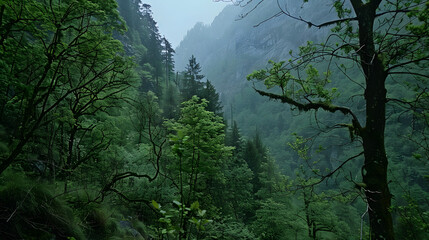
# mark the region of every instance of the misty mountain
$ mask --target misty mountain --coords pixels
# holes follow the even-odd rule
[[[201,64],[204,74],[227,99],[246,84],[245,76],[254,70],[267,65],[268,60],[278,60],[289,59],[289,50],[294,50],[308,41],[322,41],[329,32],[327,28],[322,30],[311,28],[305,23],[291,19],[283,15],[273,17],[279,10],[274,1],[266,1],[255,10],[251,12],[253,6],[249,5],[244,7],[236,6],[228,6],[216,17],[211,25],[205,25],[201,23],[196,24],[187,34],[176,50],[176,70],[181,71],[185,68],[190,56],[194,55]],[[304,12],[302,3],[298,1],[287,1],[283,9],[312,21],[320,22],[335,17],[327,6],[314,4],[306,7]]]
[[[231,119],[236,120],[244,136],[252,136],[258,131],[269,147],[273,156],[277,159],[283,159],[290,158],[286,143],[291,140],[291,134],[297,130],[296,126],[303,127],[303,121],[309,124],[308,116],[292,117],[289,107],[260,96],[252,89],[252,84],[246,80],[246,76],[256,69],[263,68],[268,65],[269,60],[277,61],[289,59],[291,50],[297,53],[298,47],[309,41],[322,42],[330,32],[329,28],[318,29],[309,27],[306,23],[294,20],[283,15],[272,17],[280,10],[274,1],[266,1],[254,11],[250,10],[254,7],[250,5],[244,7],[236,6],[228,6],[216,17],[211,25],[196,24],[187,34],[176,50],[175,60],[176,64],[176,71],[183,71],[191,55],[195,56],[202,68],[202,72],[213,84],[221,95],[221,99],[224,105],[225,118],[231,123]],[[335,18],[336,13],[324,5],[316,4],[302,6],[301,2],[287,1],[287,5],[283,6],[283,10],[314,22],[321,22]],[[290,168],[290,162],[284,166]]]

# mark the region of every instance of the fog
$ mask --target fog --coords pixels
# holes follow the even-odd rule
[[[225,6],[232,3],[220,2],[215,2],[211,0],[146,0],[144,2],[152,6],[153,15],[158,24],[159,30],[162,36],[165,36],[171,43],[174,48],[178,46],[180,42],[186,34],[188,30],[192,28],[197,22],[202,22],[209,25],[213,20]]]

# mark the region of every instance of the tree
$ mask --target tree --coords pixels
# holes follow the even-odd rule
[[[235,156],[236,156],[240,153],[242,153],[242,145],[243,145],[241,137],[238,126],[235,120],[234,122],[233,120],[231,128],[227,133],[226,140],[226,145],[234,147],[233,154]]]
[[[207,80],[204,88],[201,92],[199,96],[209,101],[208,102],[207,110],[215,113],[216,114],[221,116],[223,114],[222,111],[222,105],[220,101],[219,100],[219,94],[217,93],[215,88],[209,80]]]
[[[323,192],[321,193],[316,189],[318,180],[320,179],[311,177],[311,172],[316,172],[320,170],[316,169],[308,169],[308,161],[313,160],[314,157],[309,154],[310,147],[306,145],[309,140],[297,135],[295,141],[287,144],[295,151],[296,151],[300,159],[304,161],[307,165],[305,168],[302,164],[295,171],[296,177],[294,181],[298,192],[301,196],[303,203],[302,209],[303,215],[302,219],[304,219],[307,227],[308,236],[312,239],[316,239],[322,232],[335,233],[335,228],[340,221],[341,220],[335,218],[335,215],[332,210],[332,206],[327,200],[330,196],[333,201],[335,198],[333,193],[326,194]]]
[[[171,45],[171,43],[164,37],[160,40],[162,40],[163,47],[162,54],[163,61],[165,68],[165,77],[167,85],[168,86],[172,76],[174,77],[174,59],[173,57],[175,52]]]
[[[9,145],[9,152],[1,158],[0,174],[13,163],[22,152],[27,143],[34,139],[36,131],[48,124],[56,118],[55,112],[68,101],[74,112],[75,118],[108,107],[104,104],[98,105],[103,99],[112,97],[125,89],[127,85],[127,72],[130,63],[117,50],[122,48],[120,42],[112,38],[113,31],[123,32],[124,26],[116,9],[116,1],[110,0],[102,3],[90,1],[72,2],[56,1],[49,3],[37,1],[1,1],[0,49],[1,63],[8,72],[5,76],[6,88],[1,99],[2,103],[5,107],[2,111],[12,112],[16,118],[13,126],[8,130],[13,137]]]
[[[260,95],[279,100],[301,111],[323,110],[330,113],[339,112],[349,117],[349,123],[340,123],[336,126],[348,129],[353,140],[359,139],[362,143],[364,159],[361,172],[370,218],[371,239],[394,239],[394,229],[390,210],[392,197],[388,184],[388,159],[386,155],[384,135],[386,126],[386,103],[396,103],[409,110],[419,112],[428,111],[417,104],[427,93],[427,83],[429,75],[425,69],[429,62],[429,2],[424,0],[409,1],[399,0],[393,1],[371,0],[366,1],[358,0],[343,1],[335,0],[332,5],[336,10],[338,19],[320,24],[293,15],[278,0],[279,14],[283,14],[291,18],[304,22],[310,27],[318,27],[335,26],[332,33],[324,43],[318,45],[310,43],[300,48],[299,54],[287,62],[271,63],[271,69],[256,71],[248,76],[249,80],[255,79],[263,81],[267,88],[277,87],[279,92],[269,92],[254,88]],[[363,79],[363,97],[366,104],[365,120],[360,119],[354,112],[351,107],[336,105],[334,98],[338,93],[336,88],[328,88],[337,82],[330,84],[330,71],[335,62],[340,64],[338,70],[344,72],[346,77],[357,83],[358,78],[347,74],[348,69],[358,65]],[[385,85],[389,82],[405,80],[417,90],[414,99],[396,99],[389,95]],[[323,67],[322,61],[327,62],[327,71],[320,75],[317,68]],[[344,161],[340,168],[360,155],[359,154]],[[336,170],[321,177],[321,181],[333,175]],[[252,11],[265,0],[258,1]],[[355,64],[346,64],[347,60]],[[251,5],[253,0],[246,3]],[[394,88],[400,86],[390,85]]]
[[[165,41],[160,35],[156,22],[153,18],[153,13],[149,4],[142,3],[142,0],[117,0],[121,14],[127,24],[128,28],[124,35],[115,34],[115,38],[119,39],[123,43],[126,54],[135,58],[136,67],[135,68],[138,75],[141,79],[141,83],[140,90],[143,92],[152,91],[160,95],[161,91],[160,80],[159,78],[165,73],[165,45]],[[169,67],[172,69],[174,65],[173,61]],[[168,56],[172,57],[172,53]]]
[[[145,61],[150,63],[154,69],[153,75],[157,81],[159,85],[158,78],[162,76],[163,71],[162,62],[162,58],[161,54],[162,48],[161,44],[162,40],[156,22],[153,18],[152,13],[151,6],[148,4],[141,3],[141,1],[137,1],[139,6],[140,23],[144,26],[143,30],[145,34],[140,33],[140,37],[143,45],[147,47],[147,53]]]
[[[208,80],[204,82],[202,81],[205,76],[201,74],[201,67],[199,63],[197,63],[196,58],[192,55],[187,66],[185,71],[183,73],[183,77],[182,86],[180,86],[181,93],[184,100],[190,99],[195,95],[202,99],[206,99],[208,102],[207,110],[213,112],[217,115],[222,116],[222,105],[219,99],[219,95],[216,90],[213,84]]]
[[[199,96],[200,92],[203,88],[203,84],[201,81],[204,77],[205,76],[200,74],[201,70],[201,67],[199,63],[197,63],[196,58],[192,55],[191,57],[184,73],[183,85],[181,90],[182,92],[183,97],[186,101],[190,99],[195,95]]]
[[[213,186],[212,182],[221,182],[223,178],[221,171],[225,165],[226,157],[230,154],[231,148],[224,146],[224,125],[221,118],[213,113],[206,110],[207,102],[205,99],[200,100],[198,97],[194,96],[188,101],[184,102],[180,117],[177,121],[173,120],[167,121],[166,125],[172,133],[169,135],[172,151],[175,157],[169,167],[172,172],[172,176],[178,189],[180,196],[180,202],[186,206],[190,206],[193,202],[198,201],[206,207],[208,203],[207,198],[209,194],[204,195],[201,193],[209,193]],[[186,238],[186,230],[189,219],[183,218],[181,224],[181,229],[185,229],[184,238]]]
[[[176,161],[172,164],[172,168],[177,171],[180,176],[179,182],[182,187],[189,189],[185,191],[181,188],[181,202],[185,204],[189,204],[196,200],[197,193],[202,191],[203,187],[209,179],[216,178],[220,173],[226,157],[230,154],[230,147],[224,146],[224,125],[220,117],[206,110],[207,102],[205,99],[200,100],[198,97],[194,96],[191,100],[184,102],[180,117],[177,121],[171,120],[166,122],[168,129],[173,132],[169,136],[172,146],[172,150],[176,157]]]
[[[256,193],[259,191],[262,186],[260,175],[262,172],[262,165],[267,162],[267,149],[263,144],[258,132],[253,139],[247,141],[244,149],[243,158],[247,163],[248,167],[252,170],[253,174],[252,185],[253,183],[253,192]]]

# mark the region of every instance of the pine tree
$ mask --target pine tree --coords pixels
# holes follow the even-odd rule
[[[223,114],[222,109],[222,105],[220,101],[219,100],[219,93],[217,93],[215,88],[209,80],[207,80],[204,88],[202,91],[198,96],[207,100],[208,100],[208,104],[207,109],[210,111],[215,113],[216,114],[221,116]]]
[[[196,58],[192,55],[186,68],[184,75],[183,83],[181,91],[182,91],[182,96],[184,100],[188,100],[192,98],[192,96],[196,95],[198,96],[200,95],[203,88],[203,84],[201,81],[204,77],[204,75],[200,74],[201,72],[201,67],[199,63],[197,63]]]
[[[174,78],[174,73],[175,75],[174,68],[174,59],[173,57],[175,52],[171,45],[171,44],[164,36],[162,39],[163,50],[162,51],[162,58],[163,64],[165,68],[165,79],[167,87],[169,85],[172,78]]]
[[[257,132],[255,136],[252,140],[248,140],[246,144],[243,157],[252,171],[253,173],[253,181],[252,179],[253,189],[254,193],[257,193],[261,187],[260,175],[262,172],[262,166],[267,160],[267,152],[266,148],[263,144],[258,133]]]

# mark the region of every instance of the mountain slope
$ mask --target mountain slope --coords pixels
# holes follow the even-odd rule
[[[210,26],[199,23],[192,29],[188,33],[176,50],[176,69],[180,71],[184,69],[190,56],[194,55],[203,67],[203,72],[215,85],[218,91],[228,96],[238,91],[245,83],[245,76],[255,69],[265,66],[269,60],[288,59],[290,49],[296,49],[307,41],[320,41],[325,37],[329,30],[319,31],[309,27],[304,23],[290,19],[283,15],[270,19],[278,10],[277,5],[272,1],[266,1],[264,5],[260,5],[255,11],[249,13],[252,6],[241,7],[235,6],[227,6],[214,20]],[[307,8],[306,13],[302,12],[301,3],[294,1],[289,1],[288,10],[305,17],[318,6],[311,6]],[[329,9],[322,6],[322,10],[318,9],[316,14],[308,16],[310,20],[318,18],[320,22],[325,18],[329,18]],[[244,18],[239,17],[248,13]]]
[[[291,133],[297,131],[296,127],[291,128],[293,121],[299,123],[303,121],[308,122],[308,115],[293,119],[288,107],[279,103],[271,102],[255,93],[250,83],[246,80],[246,76],[256,69],[266,67],[269,60],[279,61],[288,59],[290,50],[297,51],[298,47],[309,41],[321,42],[330,31],[326,29],[319,29],[309,28],[305,23],[288,18],[283,15],[271,18],[278,10],[276,1],[266,1],[254,11],[250,12],[253,6],[240,7],[236,6],[228,6],[216,17],[211,25],[204,25],[200,23],[190,30],[176,50],[176,70],[181,71],[185,68],[190,56],[194,55],[202,67],[202,73],[213,83],[220,94],[224,105],[225,117],[229,120],[234,119],[238,124],[244,136],[253,136],[257,130],[271,149],[271,154],[277,159],[291,158],[286,143],[291,140]],[[304,13],[301,3],[294,1],[287,1],[287,10],[315,22],[319,22],[334,18],[329,8],[317,5],[306,5]]]

